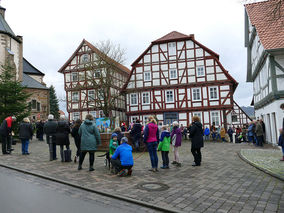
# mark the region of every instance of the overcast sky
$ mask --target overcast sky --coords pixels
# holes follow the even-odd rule
[[[244,46],[244,7],[241,0],[158,0],[99,0],[82,0],[78,1],[72,0],[51,0],[47,1],[31,0],[2,0],[0,5],[6,8],[6,20],[16,35],[23,35],[24,47],[24,57],[41,71],[45,73],[44,80],[49,87],[52,83],[55,86],[58,98],[65,98],[63,75],[57,72],[73,53],[84,38],[93,44],[103,40],[110,40],[121,45],[126,51],[126,65],[130,70],[132,62],[150,45],[151,41],[155,40],[174,30],[186,34],[195,34],[195,39],[220,55],[220,61],[233,77],[240,83],[233,97],[240,106],[249,106],[252,99],[252,83],[246,83],[246,50]],[[65,104],[61,103],[60,108],[65,111]]]

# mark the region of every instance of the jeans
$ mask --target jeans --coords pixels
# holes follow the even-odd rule
[[[229,134],[231,144],[232,142],[233,144],[233,135],[231,134]]]
[[[206,141],[209,141],[209,135],[205,135],[204,138]]]
[[[282,151],[284,157],[284,147],[282,145]]]
[[[88,152],[89,152],[89,161],[90,167],[93,167],[94,163],[95,157],[94,151],[85,151],[81,151],[79,159],[79,165],[82,165],[85,157],[87,153]]]
[[[123,169],[127,169],[129,170],[133,167],[131,166],[125,166],[121,165],[121,161],[118,159],[111,159],[111,163],[114,168],[115,168],[115,172],[117,173],[121,171]]]
[[[201,148],[191,148],[191,151],[194,157],[194,161],[196,165],[200,165],[201,163],[202,157],[201,152]]]
[[[28,152],[29,140],[27,139],[21,139],[22,145],[22,154],[27,154]]]
[[[64,159],[64,145],[60,145],[60,150],[61,160],[63,163]],[[68,144],[67,146],[66,144],[66,149],[69,150],[70,149]]]
[[[158,168],[158,163],[157,148],[158,142],[147,142],[147,147],[150,157],[152,168]]]
[[[134,141],[134,146],[136,151],[139,151],[140,143],[140,138],[135,138]]]
[[[263,146],[263,136],[257,136],[257,146]]]
[[[212,140],[215,141],[216,139],[216,133],[212,133]]]
[[[163,166],[165,167],[169,167],[169,156],[168,158],[169,151],[161,151],[162,158],[163,162]]]

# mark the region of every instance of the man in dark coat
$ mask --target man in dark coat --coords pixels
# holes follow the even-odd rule
[[[14,116],[9,116],[3,121],[0,127],[0,132],[2,144],[2,154],[10,154],[13,150],[11,146],[12,140],[12,123],[16,121],[16,117]]]
[[[201,153],[201,149],[204,145],[203,138],[203,130],[202,125],[198,116],[195,116],[191,119],[193,119],[193,122],[189,130],[189,136],[191,139],[192,144],[191,147],[191,151],[194,157],[194,161],[195,163],[191,166],[200,166],[201,164],[202,157]]]
[[[60,147],[60,149],[61,161],[64,162],[64,152],[63,154],[64,149],[64,145],[65,145],[67,150],[70,150],[70,143],[69,138],[70,128],[68,123],[65,119],[65,117],[66,116],[62,115],[60,117],[60,121],[59,119],[58,124],[56,132],[56,145],[59,145]],[[70,162],[70,159],[69,160]]]
[[[41,119],[40,121],[36,123],[36,132],[37,138],[40,140],[38,141],[43,141],[43,136],[44,132],[43,131],[44,123]]]
[[[135,124],[133,126],[130,133],[132,137],[133,143],[134,146],[136,151],[139,151],[141,137],[142,137],[141,131],[142,133],[142,125],[140,124],[140,120],[137,119]]]
[[[50,161],[58,159],[56,157],[56,141],[55,137],[57,129],[57,125],[58,126],[57,122],[53,120],[54,118],[54,117],[51,113],[48,117],[48,121],[45,123],[44,128],[44,132],[46,135],[47,144],[49,145],[50,159]]]

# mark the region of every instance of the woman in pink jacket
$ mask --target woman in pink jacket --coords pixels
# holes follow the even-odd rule
[[[158,162],[157,149],[159,138],[159,132],[158,128],[157,123],[153,116],[150,116],[149,118],[149,122],[144,129],[144,144],[145,142],[149,153],[152,167],[153,168],[148,171],[157,172],[158,170],[157,171],[158,166]]]

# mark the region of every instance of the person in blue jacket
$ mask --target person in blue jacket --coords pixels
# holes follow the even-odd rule
[[[210,135],[210,129],[206,126],[205,130],[204,131],[204,139],[207,141],[209,141]]]
[[[131,146],[127,144],[128,140],[127,137],[123,137],[121,140],[121,145],[117,148],[112,156],[111,161],[112,164],[115,169],[116,173],[118,173],[119,176],[124,176],[129,175],[129,177],[132,173],[132,168],[134,163],[132,153],[132,148]]]

